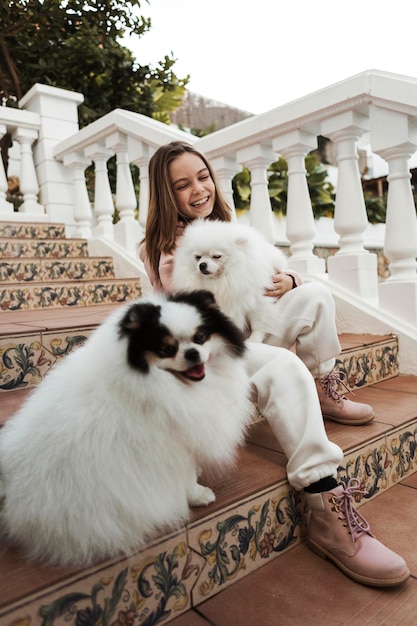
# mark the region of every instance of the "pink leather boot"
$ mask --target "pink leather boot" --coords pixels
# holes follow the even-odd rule
[[[375,416],[373,409],[370,405],[349,400],[345,396],[340,394],[337,390],[338,385],[341,384],[347,388],[343,381],[344,372],[338,372],[336,373],[331,373],[320,379],[316,379],[316,385],[320,402],[323,417],[338,423],[348,425],[361,425],[370,422]]]
[[[353,503],[355,494],[364,493],[359,488],[359,481],[351,478],[346,486],[341,485],[329,491],[315,494],[306,493],[307,500],[311,508],[311,514],[307,537],[307,546],[321,557],[331,560],[348,576],[359,583],[376,586],[393,586],[401,584],[409,577],[410,573],[405,562],[401,557],[378,541],[370,531],[370,526],[363,517],[355,508]]]

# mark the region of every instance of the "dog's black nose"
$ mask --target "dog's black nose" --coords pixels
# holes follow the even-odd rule
[[[200,355],[198,351],[194,348],[189,348],[191,349],[186,350],[184,356],[188,361],[196,363],[200,361]]]
[[[207,274],[208,272],[207,263],[205,262],[203,262],[199,264],[199,271],[204,274]]]

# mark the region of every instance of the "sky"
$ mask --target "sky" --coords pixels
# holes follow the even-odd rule
[[[149,64],[154,67],[164,56],[172,53],[176,61],[174,70],[179,79],[191,74],[188,90],[252,113],[262,113],[369,69],[376,69],[417,77],[417,0],[252,0],[148,0],[141,0],[140,14],[152,18],[151,30],[143,36],[123,42],[132,50],[140,65]]]

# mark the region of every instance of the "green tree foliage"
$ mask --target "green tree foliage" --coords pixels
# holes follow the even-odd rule
[[[174,59],[166,55],[154,69],[148,65],[140,65],[129,50],[120,43],[122,37],[141,37],[151,28],[150,20],[138,15],[141,4],[138,0],[7,0],[0,5],[0,93],[3,103],[13,106],[36,82],[80,92],[84,95],[84,103],[79,107],[80,125],[84,126],[116,108],[123,108],[144,114],[168,122],[167,112],[176,109],[181,102],[189,77],[180,80],[173,71]]]

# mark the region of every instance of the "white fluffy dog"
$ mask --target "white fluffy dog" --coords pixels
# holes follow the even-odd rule
[[[265,288],[271,285],[273,276],[277,270],[283,270],[286,266],[286,259],[283,253],[275,246],[267,242],[263,236],[253,228],[233,222],[202,220],[195,221],[186,228],[175,254],[173,276],[173,286],[175,290],[192,289],[209,289],[214,295],[221,308],[238,326],[243,331],[249,331],[251,340],[261,342],[267,332],[274,333],[275,327],[276,313],[273,309],[275,299],[264,295]]]
[[[242,442],[252,409],[249,397],[249,382],[245,370],[245,346],[241,332],[219,309],[211,293],[200,291],[170,297],[156,296],[141,299],[119,308],[93,334],[85,344],[63,360],[44,380],[21,408],[0,431],[0,528],[4,539],[21,545],[29,557],[60,564],[71,563],[82,564],[138,548],[158,532],[175,527],[187,520],[190,505],[206,505],[216,499],[212,490],[197,483],[200,470],[212,468],[223,469],[232,459],[237,446]]]

